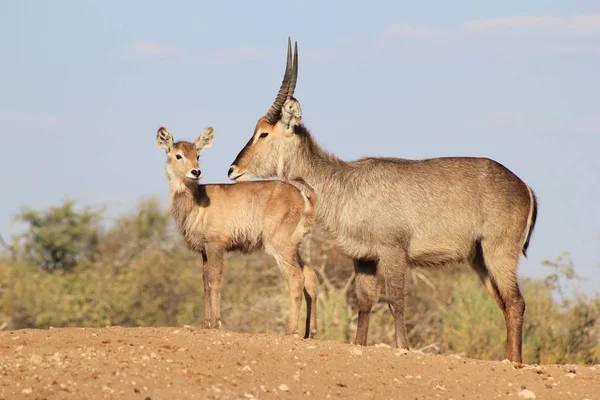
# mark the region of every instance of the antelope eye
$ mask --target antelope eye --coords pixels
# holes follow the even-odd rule
[[[197,157],[197,160],[199,160],[199,154]]]
[[[176,157],[178,160],[182,159],[182,156],[179,154],[177,154]]]
[[[259,137],[260,138],[264,138],[268,136],[269,134],[268,132],[264,132],[260,134]]]

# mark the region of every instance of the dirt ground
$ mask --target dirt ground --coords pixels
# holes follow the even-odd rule
[[[541,399],[600,399],[600,366],[522,366],[500,361],[494,362],[473,360],[456,356],[429,355],[416,352],[402,352],[386,346],[361,347],[332,341],[306,340],[274,334],[245,334],[188,327],[152,328],[129,328],[111,327],[98,329],[82,328],[6,331],[0,332],[0,399],[196,399],[213,398],[224,399],[311,398],[444,399],[536,398]]]

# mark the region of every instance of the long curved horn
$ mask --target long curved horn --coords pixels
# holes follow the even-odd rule
[[[280,115],[281,109],[283,105],[287,99],[288,91],[288,84],[292,71],[292,61],[291,44],[291,40],[288,36],[288,50],[286,68],[283,80],[276,98],[274,102],[266,114],[265,117],[268,123],[274,125],[278,120]]]
[[[288,100],[293,96],[295,89],[297,80],[298,72],[298,49],[297,42],[295,42],[294,54],[292,71],[289,84],[287,96],[287,100]]]

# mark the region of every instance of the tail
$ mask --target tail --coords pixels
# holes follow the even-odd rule
[[[530,240],[535,227],[537,216],[537,212],[538,206],[537,199],[532,189],[528,185],[527,187],[529,193],[530,201],[530,209],[526,227],[526,232],[527,232],[525,240],[522,248],[522,252],[525,257],[527,257],[527,250],[529,246]]]
[[[314,219],[316,199],[316,193],[312,187],[305,181],[301,179],[296,179],[289,182],[299,190],[303,198],[305,205],[303,212],[303,214],[311,221],[311,225]]]

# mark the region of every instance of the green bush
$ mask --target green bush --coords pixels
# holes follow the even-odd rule
[[[102,216],[102,211],[94,211],[88,208],[78,212],[75,208],[75,202],[68,200],[58,207],[50,207],[47,211],[24,210],[16,216],[17,220],[26,223],[29,227],[28,231],[21,237],[24,251],[24,256],[27,262],[48,270],[61,269],[67,270],[82,262],[93,261],[98,253],[98,245],[100,236],[99,223]]]

